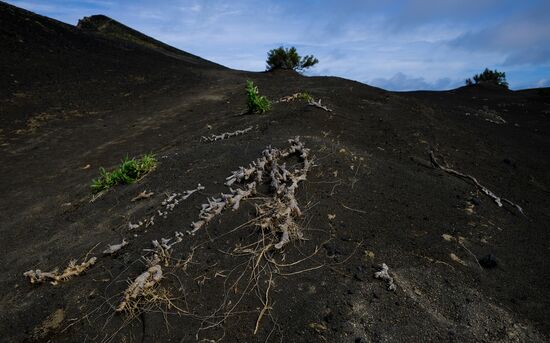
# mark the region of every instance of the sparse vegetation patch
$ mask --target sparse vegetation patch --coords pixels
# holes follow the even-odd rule
[[[100,168],[100,176],[92,181],[91,188],[94,193],[97,193],[109,189],[114,186],[120,184],[129,184],[133,183],[151,171],[156,167],[157,162],[153,154],[146,154],[141,159],[137,159],[125,157],[117,168],[111,171],[107,171],[103,168]]]
[[[270,110],[271,106],[271,102],[264,96],[259,95],[258,89],[252,81],[248,80],[246,86],[247,99],[248,113],[257,113],[262,114]]]

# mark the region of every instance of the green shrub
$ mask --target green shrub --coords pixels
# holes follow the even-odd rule
[[[112,171],[106,171],[102,166],[100,169],[100,177],[92,180],[91,189],[95,193],[108,189],[118,184],[129,184],[133,183],[152,170],[156,167],[157,162],[153,154],[146,154],[140,159],[130,159],[126,156],[117,168]]]
[[[500,72],[496,70],[489,70],[487,67],[481,74],[477,74],[473,76],[473,80],[469,78],[465,81],[466,85],[481,84],[486,83],[498,85],[503,87],[508,88],[508,84],[506,78],[505,72]]]
[[[249,113],[257,113],[262,114],[270,110],[271,106],[271,102],[264,96],[260,96],[257,88],[252,81],[248,80],[246,84],[247,102],[248,109]]]
[[[306,101],[307,102],[314,100],[313,98],[308,92],[304,91],[305,92],[300,93],[300,98]]]
[[[311,67],[319,62],[317,58],[312,55],[308,55],[301,57],[297,52],[296,47],[285,48],[281,47],[273,49],[268,52],[267,64],[266,68],[267,70],[284,69],[300,71]]]

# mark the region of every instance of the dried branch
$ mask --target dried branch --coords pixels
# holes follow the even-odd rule
[[[208,137],[203,136],[202,135],[201,140],[207,142],[212,142],[229,138],[240,135],[243,135],[253,129],[253,127],[252,126],[242,130],[237,130],[233,132],[228,132],[217,135],[213,134],[212,135]]]
[[[298,138],[289,140],[290,146],[287,150],[281,150],[268,147],[262,152],[262,157],[253,162],[246,167],[241,167],[226,178],[226,185],[231,186],[251,179],[255,180],[245,184],[244,189],[231,189],[229,194],[221,194],[220,198],[209,198],[207,204],[203,204],[199,216],[199,220],[191,224],[192,230],[187,233],[193,234],[222,212],[226,208],[230,206],[235,210],[239,208],[241,201],[255,194],[257,184],[268,180],[274,192],[274,197],[257,207],[258,216],[263,217],[258,225],[264,229],[268,228],[274,233],[281,233],[281,238],[275,246],[278,250],[292,238],[301,238],[302,236],[292,218],[302,214],[294,194],[299,182],[306,180],[306,175],[312,165],[308,150],[300,140]],[[303,163],[303,168],[292,172],[287,169],[286,164],[280,164],[279,160],[292,154],[299,155]],[[272,216],[265,216],[266,213],[275,210]]]
[[[103,251],[103,254],[110,255],[111,255],[117,252],[130,243],[125,239],[123,239],[121,243],[112,245],[108,245],[108,248]]]
[[[144,199],[150,198],[150,197],[155,194],[152,192],[148,192],[145,190],[141,192],[137,195],[137,196],[131,199],[131,202],[133,202]]]
[[[502,202],[508,203],[510,205],[516,208],[521,214],[525,216],[522,208],[518,205],[507,199],[499,197],[494,193],[484,186],[480,184],[476,178],[470,175],[465,174],[439,164],[434,155],[433,151],[430,151],[430,157],[433,164],[438,168],[448,173],[459,177],[465,179],[472,181],[479,189],[493,200],[499,207],[503,206]]]
[[[43,272],[39,269],[35,270],[29,270],[22,275],[29,277],[31,283],[41,283],[50,280],[51,285],[56,285],[61,282],[67,281],[73,277],[79,275],[92,266],[97,261],[97,257],[92,257],[86,261],[85,261],[78,265],[76,264],[76,260],[71,260],[67,266],[62,273],[59,273],[57,268],[49,272]]]
[[[166,198],[161,204],[165,208],[157,210],[158,215],[166,219],[169,213],[169,212],[173,211],[176,206],[181,202],[188,199],[192,194],[206,188],[199,183],[196,188],[191,190],[187,190],[182,193],[173,193],[167,196]]]
[[[124,292],[124,299],[119,305],[116,309],[117,313],[130,308],[131,302],[141,296],[143,296],[145,291],[151,288],[157,284],[162,278],[162,268],[158,263],[160,262],[157,255],[149,263],[149,268],[135,279]]]
[[[313,100],[315,99],[311,99],[308,101],[308,105],[317,107],[322,109],[328,112],[332,112],[332,110],[325,106],[321,104],[321,99],[320,99],[317,101]]]

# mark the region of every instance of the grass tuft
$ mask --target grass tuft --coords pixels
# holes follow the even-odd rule
[[[91,188],[94,193],[97,193],[109,189],[114,186],[120,184],[129,184],[133,183],[152,170],[156,167],[157,162],[153,154],[146,154],[140,159],[130,159],[126,156],[118,167],[111,171],[106,171],[102,166],[100,169],[100,176],[92,181]]]
[[[299,93],[299,97],[304,100],[308,102],[314,100],[313,98],[308,92],[304,91],[305,92]]]
[[[253,82],[248,80],[246,85],[247,101],[248,111],[251,113],[257,113],[262,114],[270,110],[271,106],[271,102],[264,96],[260,96],[257,86],[255,86]]]

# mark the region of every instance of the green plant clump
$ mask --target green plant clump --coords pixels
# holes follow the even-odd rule
[[[114,186],[120,184],[130,184],[138,180],[156,167],[157,162],[153,154],[146,154],[140,159],[130,159],[126,156],[117,168],[111,171],[106,171],[102,166],[100,169],[100,176],[92,181],[91,188],[94,193],[109,189]]]
[[[503,87],[508,88],[508,84],[506,80],[506,76],[505,72],[500,72],[496,70],[489,70],[487,67],[481,74],[477,74],[473,76],[473,80],[469,78],[465,81],[466,85],[480,84],[485,83],[498,85]]]
[[[286,48],[282,47],[273,49],[268,52],[267,64],[266,69],[270,71],[277,69],[285,69],[298,71],[302,71],[313,66],[319,62],[317,58],[312,55],[308,55],[301,57],[297,52],[296,47]]]
[[[257,88],[252,81],[248,80],[246,86],[247,100],[247,104],[249,113],[257,113],[262,114],[270,110],[271,106],[271,102],[264,96],[260,96]]]
[[[312,101],[313,99],[313,98],[308,92],[304,91],[305,92],[300,93],[300,98],[306,101],[307,102]]]

